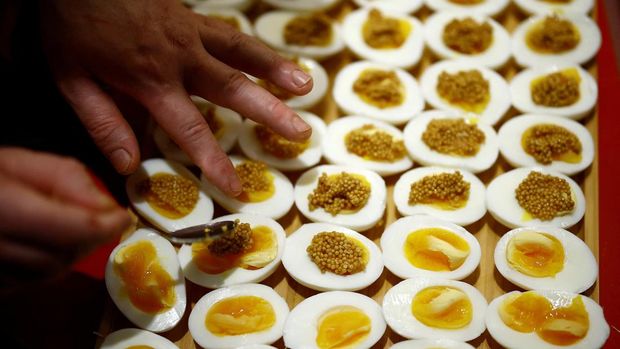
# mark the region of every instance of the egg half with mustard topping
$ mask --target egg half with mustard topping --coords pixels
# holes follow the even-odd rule
[[[442,11],[446,12],[450,11],[454,12],[473,13],[481,13],[490,16],[494,16],[504,10],[510,2],[509,0],[425,0],[426,5],[431,9],[437,12]]]

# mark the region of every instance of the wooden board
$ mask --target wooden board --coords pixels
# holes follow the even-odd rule
[[[494,266],[493,257],[495,245],[502,235],[510,230],[497,222],[488,213],[481,220],[465,228],[476,236],[481,246],[482,254],[480,266],[464,281],[473,285],[480,290],[489,302],[504,293],[520,289],[501,276]],[[595,156],[592,166],[582,173],[573,177],[581,186],[585,194],[587,205],[584,219],[570,230],[585,241],[598,259],[598,156]],[[280,264],[276,272],[262,283],[272,287],[285,299],[291,309],[306,298],[318,293],[301,285],[292,279]],[[388,188],[388,204],[384,217],[375,227],[363,233],[378,244],[380,237],[386,227],[400,217],[392,199],[393,186],[400,175],[385,177]],[[386,291],[402,280],[385,269],[380,278],[369,287],[358,292],[373,298],[380,304]],[[109,299],[99,333],[104,336],[108,333],[121,328],[135,327],[125,319]],[[173,341],[182,349],[200,348],[193,340],[187,328],[187,319],[192,309],[188,307],[184,317],[176,328],[164,335]],[[326,99],[310,111],[324,118],[327,123],[342,115],[333,101],[330,90]],[[355,59],[349,52],[344,52],[323,62],[332,82],[335,74],[340,68]],[[495,18],[510,30],[527,17],[511,4],[506,11]],[[279,221],[289,235],[302,224],[310,222],[293,207],[290,212]],[[512,168],[500,157],[492,168],[478,175],[486,185],[496,176]],[[373,348],[389,348],[392,344],[405,340],[388,328],[383,337]],[[426,67],[438,60],[426,49],[420,64],[409,71],[418,79]],[[188,302],[191,306],[209,290],[186,281],[188,294]],[[594,139],[596,154],[598,154],[598,141],[597,116],[594,111],[582,123],[587,127]],[[478,348],[503,348],[494,341],[487,331],[480,337],[469,343]],[[356,7],[347,1],[329,12],[331,16],[340,17]],[[509,80],[519,69],[512,60],[508,65],[498,71]],[[598,282],[588,290],[584,294],[598,301],[599,286]],[[502,121],[495,126],[497,130],[502,122],[519,113],[512,107]],[[424,8],[414,15],[423,20],[432,12]],[[597,67],[592,61],[586,68],[596,78]],[[294,182],[302,172],[289,173],[289,178]],[[216,216],[227,214],[222,208],[216,208]],[[284,348],[283,340],[280,340],[273,345],[279,348]],[[254,14],[265,10],[259,5]],[[146,149],[144,154],[153,153],[151,149]],[[233,152],[240,153],[238,147]]]

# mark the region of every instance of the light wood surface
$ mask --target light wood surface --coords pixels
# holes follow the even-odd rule
[[[510,291],[519,289],[501,276],[494,266],[493,259],[494,248],[500,237],[509,229],[496,222],[488,213],[478,222],[466,227],[478,240],[482,249],[482,256],[480,265],[473,274],[464,280],[479,289],[489,302],[498,296]],[[587,201],[585,218],[570,230],[584,240],[598,259],[598,156],[595,157],[593,165],[582,173],[573,177],[582,187]],[[295,282],[280,265],[276,272],[262,283],[273,287],[287,302],[291,309],[306,298],[318,293]],[[363,233],[378,244],[381,234],[387,226],[400,217],[392,199],[393,186],[400,175],[385,178],[388,185],[388,205],[384,216],[377,226]],[[100,328],[101,336],[117,329],[134,326],[125,319],[109,299]],[[380,278],[369,287],[358,292],[373,298],[380,304],[386,291],[401,280],[386,269]],[[193,340],[187,328],[187,319],[192,308],[188,307],[184,317],[176,328],[163,335],[173,341],[182,349],[200,348]],[[324,118],[327,123],[344,114],[338,111],[330,92],[323,102],[309,110]],[[279,221],[289,235],[307,221],[294,206],[289,213]],[[350,52],[344,52],[323,62],[333,82],[333,77],[340,67],[355,59]],[[526,17],[516,9],[513,4],[506,11],[495,18],[510,30]],[[486,184],[499,174],[512,168],[500,157],[491,169],[479,174],[479,178]],[[188,295],[188,303],[192,306],[201,297],[210,290],[197,286],[186,280]],[[405,340],[388,328],[383,337],[373,348],[389,348],[392,344]],[[469,343],[478,348],[501,348],[486,331],[482,336]],[[423,70],[438,59],[430,54],[427,49],[420,64],[409,71],[418,78]],[[592,135],[598,149],[596,112],[591,114],[582,122]],[[347,1],[329,12],[331,16],[339,17],[356,7]],[[508,65],[499,71],[504,76],[509,79],[519,70],[512,60]],[[598,301],[598,287],[598,282],[584,294]],[[415,15],[423,19],[431,12],[424,8]],[[513,108],[508,112],[502,122],[519,113]],[[597,72],[595,64],[591,63],[587,68],[596,78]],[[289,173],[289,178],[294,182],[302,172]],[[285,348],[281,339],[273,345],[279,348]],[[219,207],[216,211],[216,216],[227,213]],[[256,12],[262,12],[264,8],[257,8]],[[233,152],[241,153],[237,147]],[[496,130],[501,126],[501,122],[496,126]]]

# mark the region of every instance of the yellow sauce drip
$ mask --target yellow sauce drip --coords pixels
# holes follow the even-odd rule
[[[414,296],[411,307],[412,314],[417,320],[430,327],[442,329],[456,329],[463,328],[471,322],[473,314],[471,301],[467,295],[462,291],[456,288],[443,286],[431,286],[420,291]]]
[[[356,348],[358,344],[367,338],[371,329],[371,319],[361,310],[352,306],[339,306],[330,309],[321,316],[317,328],[316,344],[321,349],[341,349]]]
[[[219,337],[241,335],[260,332],[271,328],[275,323],[276,315],[272,306],[269,302],[262,298],[255,296],[239,296],[224,299],[214,304],[208,311],[205,321],[205,326],[210,332]]]
[[[440,228],[425,228],[413,232],[408,235],[403,248],[405,256],[412,265],[418,268],[434,271],[452,271],[458,269],[464,262],[469,255],[470,248],[467,242],[456,234],[447,230]]]

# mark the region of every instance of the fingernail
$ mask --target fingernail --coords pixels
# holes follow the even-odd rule
[[[294,83],[296,87],[301,88],[308,84],[312,78],[305,72],[299,69],[297,69],[292,72],[293,82]]]
[[[129,167],[131,162],[131,157],[125,149],[121,148],[113,151],[110,155],[110,160],[115,168],[120,173],[125,174]]]
[[[306,138],[310,136],[311,132],[311,127],[304,121],[299,117],[297,116],[293,118],[292,123],[293,126],[296,131],[301,134],[301,137]]]

